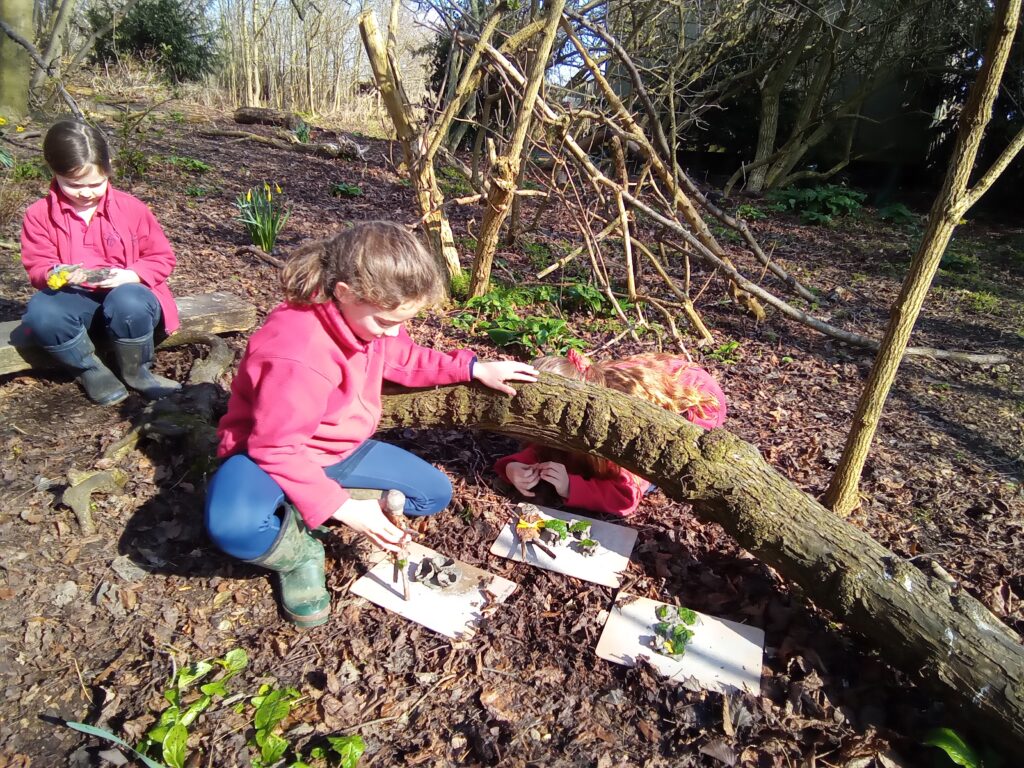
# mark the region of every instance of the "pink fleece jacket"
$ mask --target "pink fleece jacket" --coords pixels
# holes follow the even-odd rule
[[[101,200],[90,226],[98,226],[105,266],[131,269],[137,273],[142,283],[153,291],[161,307],[165,331],[170,334],[180,326],[178,309],[166,282],[176,263],[175,254],[161,227],[145,203],[129,194],[108,186],[108,190]],[[67,217],[73,215],[57,185],[53,183],[47,196],[30,205],[25,214],[21,233],[22,261],[33,287],[39,290],[45,289],[47,274],[57,264],[82,264],[81,254],[73,253],[71,225]]]
[[[220,458],[244,452],[274,479],[311,528],[323,524],[349,497],[348,493],[323,470],[343,459],[375,433],[381,416],[381,391],[384,380],[411,387],[451,384],[470,381],[474,354],[466,350],[444,353],[416,345],[402,328],[397,336],[364,342],[354,334],[332,301],[310,306],[280,305],[272,311],[261,328],[252,336],[233,382],[227,411],[218,428]]]
[[[585,478],[579,474],[568,473],[569,487],[569,495],[564,501],[567,507],[625,517],[634,513],[638,507],[646,490],[650,485],[649,481],[616,465],[610,465],[617,474],[604,478]],[[529,445],[517,453],[502,458],[497,461],[494,468],[498,475],[508,480],[506,469],[509,463],[516,462],[531,465],[541,461],[535,445]]]

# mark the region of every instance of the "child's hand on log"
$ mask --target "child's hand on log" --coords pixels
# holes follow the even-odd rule
[[[479,381],[490,388],[509,395],[513,396],[517,393],[507,382],[511,381],[526,382],[536,382],[539,373],[534,367],[528,364],[516,361],[501,361],[481,362],[477,361],[473,366],[473,379]]]

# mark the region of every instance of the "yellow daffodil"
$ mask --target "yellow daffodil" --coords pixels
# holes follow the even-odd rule
[[[246,196],[246,200],[247,202],[251,202],[252,200],[252,189],[248,190]]]
[[[7,119],[1,116],[0,117],[0,126],[6,125],[8,123]]]
[[[24,126],[17,126],[16,128],[16,132],[19,133],[23,132],[26,130]]]
[[[275,186],[275,191],[279,194],[283,193],[281,187],[277,184],[275,183],[274,188]]]

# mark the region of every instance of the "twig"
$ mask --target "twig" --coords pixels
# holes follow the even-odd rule
[[[79,665],[76,658],[72,656],[72,659],[81,688],[84,700],[88,703],[91,699],[83,678]]]
[[[410,706],[397,714],[385,717],[365,721],[348,726],[345,730],[357,730],[366,726],[375,725],[405,718],[410,714],[430,695],[442,684],[458,676],[455,674],[450,674],[440,679],[435,683],[421,696]]]

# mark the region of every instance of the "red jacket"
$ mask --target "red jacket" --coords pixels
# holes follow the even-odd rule
[[[310,306],[278,305],[250,340],[233,381],[228,409],[218,428],[220,458],[244,452],[277,482],[311,528],[324,523],[349,497],[347,492],[323,470],[344,458],[375,433],[381,416],[381,391],[384,380],[411,387],[470,382],[473,353],[466,350],[444,353],[416,345],[402,328],[397,336],[365,342],[356,337],[332,301]]]
[[[100,241],[104,252],[105,266],[131,269],[137,273],[142,283],[153,291],[162,309],[165,332],[171,333],[180,326],[178,309],[166,282],[176,263],[175,255],[162,229],[145,203],[129,194],[109,186],[100,202],[91,225],[100,227]],[[66,217],[74,214],[62,209],[61,203],[62,195],[54,182],[47,196],[30,205],[25,214],[21,233],[22,261],[33,287],[39,290],[45,289],[47,274],[54,265],[82,263],[70,247],[70,224]]]
[[[719,428],[726,418],[727,406],[725,395],[717,382],[710,373],[678,356],[661,355],[656,359],[640,356],[606,364],[607,368],[629,368],[633,366],[663,365],[669,375],[675,376],[679,388],[673,394],[679,398],[677,406],[683,416],[693,423],[705,429]],[[564,501],[567,506],[624,517],[634,513],[650,484],[647,480],[613,464],[609,466],[618,472],[613,477],[588,479],[569,472],[569,496]],[[527,446],[524,450],[498,460],[494,470],[507,481],[506,468],[511,461],[531,465],[541,461],[535,446]]]
[[[604,478],[585,478],[578,474],[568,473],[569,485],[569,496],[564,500],[567,507],[625,517],[634,513],[642,500],[647,488],[651,485],[649,481],[611,463],[609,468],[616,471],[615,476]],[[542,460],[538,454],[536,446],[530,445],[517,453],[500,459],[495,464],[495,471],[507,481],[506,467],[513,461],[529,465],[536,464]]]

